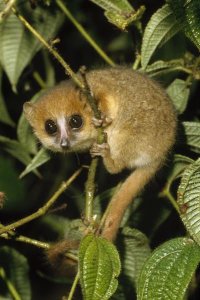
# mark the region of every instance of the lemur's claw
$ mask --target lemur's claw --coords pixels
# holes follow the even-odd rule
[[[101,117],[100,119],[94,117],[93,116],[92,121],[95,127],[99,127],[103,126],[101,127],[106,127],[112,123],[112,118],[108,117],[104,114],[102,112]]]
[[[91,148],[90,151],[91,156],[94,157],[98,156],[105,157],[103,156],[107,155],[108,152],[110,148],[109,147],[108,143],[101,143],[103,144],[94,143]]]

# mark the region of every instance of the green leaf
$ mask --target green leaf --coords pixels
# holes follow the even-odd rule
[[[31,287],[29,277],[29,268],[27,260],[24,256],[15,250],[9,247],[5,246],[0,248],[0,266],[4,269],[5,273],[6,279],[10,284],[14,286],[15,289],[20,296],[20,300],[31,300]],[[16,299],[18,298],[14,298],[12,299]]]
[[[193,163],[194,161],[194,160],[186,156],[181,155],[179,154],[175,154],[174,157],[173,162],[173,166],[168,176],[167,183],[168,184],[170,188],[171,183],[180,176],[188,165]]]
[[[27,151],[27,149],[21,144],[16,140],[13,140],[3,136],[0,136],[0,145],[1,149],[7,152],[12,155],[12,156],[16,158],[24,164],[26,165],[30,163],[31,161],[31,157]]]
[[[198,0],[175,0],[177,1],[171,0],[167,0],[175,16],[180,28],[182,28],[188,38],[196,45],[199,50],[200,48],[200,13],[199,15],[200,9],[200,1]]]
[[[167,73],[168,72],[176,71],[183,67],[184,65],[184,60],[182,59],[175,59],[173,60],[165,61],[159,60],[155,62],[150,65],[147,66],[145,72],[146,72],[151,75],[149,76],[154,76]]]
[[[118,283],[116,278],[120,272],[120,262],[118,253],[114,245],[108,241],[100,237],[97,237],[91,234],[83,239],[80,246],[79,253],[79,259],[80,279],[83,295],[85,300],[109,299],[116,290]]]
[[[192,149],[198,153],[200,152],[200,122],[183,122],[182,124],[184,128],[184,131],[187,145],[191,147],[192,147]]]
[[[20,174],[20,178],[24,177],[26,175],[31,172],[36,171],[37,168],[45,163],[49,160],[50,160],[50,157],[46,150],[43,148],[41,148],[31,161],[27,166],[24,171]]]
[[[127,13],[135,9],[133,9],[133,8],[127,0],[90,0],[94,3],[98,5],[104,9],[104,10],[108,11],[112,11],[118,13],[123,13],[127,12]]]
[[[32,154],[36,154],[37,152],[37,145],[36,140],[33,134],[30,126],[23,113],[22,111],[22,113],[18,123],[17,130],[17,136],[20,143],[25,147],[26,147],[27,151]],[[34,95],[34,96],[30,101],[33,103],[37,101],[42,94],[46,91],[42,90],[41,91]]]
[[[23,112],[19,120],[17,130],[17,134],[19,142],[25,147],[30,154],[36,154],[37,152],[37,144],[35,136],[33,134],[30,126],[25,118]]]
[[[13,120],[11,118],[6,107],[2,92],[2,71],[0,67],[0,122],[4,123],[13,127],[15,126],[15,124]]]
[[[178,114],[180,114],[184,112],[187,106],[189,96],[190,92],[190,89],[189,89],[187,84],[186,81],[180,79],[175,79],[169,86],[168,85],[167,92],[173,103],[175,107]]]
[[[139,278],[138,287],[137,294],[138,292],[138,300],[151,300],[149,299],[158,300],[183,300],[184,295],[193,275],[198,264],[200,259],[200,248],[193,240],[186,238],[178,238],[166,242],[159,247],[153,252],[152,256],[148,259],[143,268]]]
[[[136,11],[134,9],[127,0],[90,0],[94,3],[101,7],[105,10],[105,15],[107,18],[109,22],[110,22],[122,30],[125,30],[127,26],[128,26],[135,21],[139,20],[143,14],[146,7],[142,6]]]
[[[42,46],[42,45],[22,24],[19,20],[14,14],[10,14],[0,25],[0,61],[13,87],[13,90],[16,90],[16,87],[19,77],[24,69],[30,62],[33,57],[36,53]],[[18,3],[18,7],[20,12],[43,37],[47,40],[53,38],[63,21],[63,16],[61,12],[55,8],[57,7],[52,4],[51,8],[43,7],[38,4],[36,9],[32,10],[29,3],[26,1],[19,0]]]
[[[122,235],[120,241],[122,246],[123,245],[121,250],[120,253],[123,253],[122,258],[122,273],[127,279],[128,277],[128,282],[129,282],[136,286],[139,275],[142,267],[147,258],[150,256],[151,251],[147,237],[141,232],[139,230],[127,227],[124,227],[122,231]]]
[[[179,187],[178,192],[178,206],[179,204],[181,218],[188,231],[198,244],[200,245],[200,159],[197,160],[187,168],[183,174]]]
[[[173,36],[179,31],[179,27],[171,10],[169,6],[168,5],[164,5],[164,6],[155,12],[152,16],[145,29],[143,37],[141,52],[141,59],[142,69],[146,69],[147,66],[156,49],[162,44],[162,45],[165,43]]]

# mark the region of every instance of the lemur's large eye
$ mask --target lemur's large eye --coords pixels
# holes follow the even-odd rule
[[[79,129],[81,128],[83,124],[83,120],[81,116],[77,114],[73,115],[70,117],[70,118],[68,123],[71,128],[74,129]]]
[[[55,135],[57,133],[58,129],[56,124],[53,120],[49,119],[47,120],[46,120],[45,124],[45,128],[46,132],[50,135]]]

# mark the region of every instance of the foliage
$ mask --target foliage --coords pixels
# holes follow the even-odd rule
[[[199,0],[177,0],[155,1],[150,8],[147,1],[135,1],[119,0],[64,1],[11,1],[0,0],[0,208],[3,207],[0,212],[0,298],[17,300],[44,299],[57,300],[68,294],[70,300],[76,292],[76,299],[139,299],[195,299],[198,292],[196,285],[199,276],[197,267],[200,260],[200,161],[198,157],[200,151],[200,111],[198,106],[200,87],[200,61],[198,51],[200,47],[200,31]],[[84,185],[86,178],[86,171],[81,171],[72,179],[71,175],[77,168],[77,158],[70,154],[64,158],[47,153],[36,141],[22,113],[22,104],[28,99],[35,101],[49,87],[66,77],[65,72],[33,33],[28,30],[20,17],[25,18],[48,43],[53,50],[60,52],[65,60],[76,70],[83,64],[89,68],[104,63],[126,63],[160,81],[173,102],[179,118],[179,127],[174,152],[157,181],[157,185],[151,184],[152,192],[143,194],[135,200],[124,216],[123,223],[115,246],[98,236],[89,233],[82,240],[82,233],[85,227],[81,219],[84,209]],[[94,205],[94,220],[90,226],[94,228],[99,223],[108,200],[122,177],[108,175],[101,166],[96,179],[98,189]],[[67,257],[70,261],[69,274],[58,274],[47,265],[45,256],[50,257],[49,249],[54,242],[61,239],[81,241],[79,250],[70,243],[66,247]],[[51,207],[48,215],[42,217],[44,202],[52,198],[57,201],[55,209]],[[27,215],[37,216],[38,219],[21,227],[20,220],[25,224]],[[3,232],[5,224],[16,222],[16,229]],[[80,165],[88,165],[88,156],[84,154],[79,156]],[[67,209],[63,209],[63,204],[67,199]],[[60,254],[55,245],[53,253]],[[70,177],[66,185],[60,183]],[[80,278],[81,289],[76,288]],[[75,262],[79,260],[77,274]],[[33,214],[39,207],[38,214]]]
[[[116,290],[118,284],[116,279],[119,275],[120,271],[120,262],[118,253],[114,246],[106,240],[100,237],[96,237],[91,234],[84,237],[80,245],[79,252],[79,263],[81,284],[83,292],[83,297],[86,299],[109,299]]]
[[[197,266],[199,262],[200,256],[200,249],[197,244],[193,241],[187,238],[177,238],[166,242],[159,247],[152,253],[151,257],[147,260],[143,269],[140,275],[138,286],[138,299],[160,299],[162,296],[162,299],[166,299],[169,297],[171,299],[183,299],[184,294]]]
[[[0,263],[1,267],[0,272],[0,276],[4,282],[7,286],[10,293],[14,299],[31,299],[31,289],[29,280],[29,267],[27,261],[27,259],[21,254],[12,248],[5,246],[0,248]],[[7,291],[7,297],[9,297],[9,293]]]

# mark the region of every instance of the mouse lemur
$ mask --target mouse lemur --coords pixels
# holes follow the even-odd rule
[[[87,81],[102,113],[111,121],[105,128],[107,136],[107,144],[100,145],[96,144],[97,132],[93,119],[93,113],[84,95],[72,80],[62,82],[50,90],[35,104],[28,102],[24,104],[24,114],[32,127],[35,134],[44,146],[52,151],[65,152],[90,150],[93,155],[100,155],[107,170],[111,173],[117,173],[126,168],[133,170],[121,187],[111,200],[110,208],[103,229],[102,235],[112,241],[115,237],[125,210],[132,200],[162,165],[169,151],[175,142],[176,128],[176,115],[170,99],[160,85],[144,74],[125,67],[110,67],[103,69],[98,69],[86,73]]]

